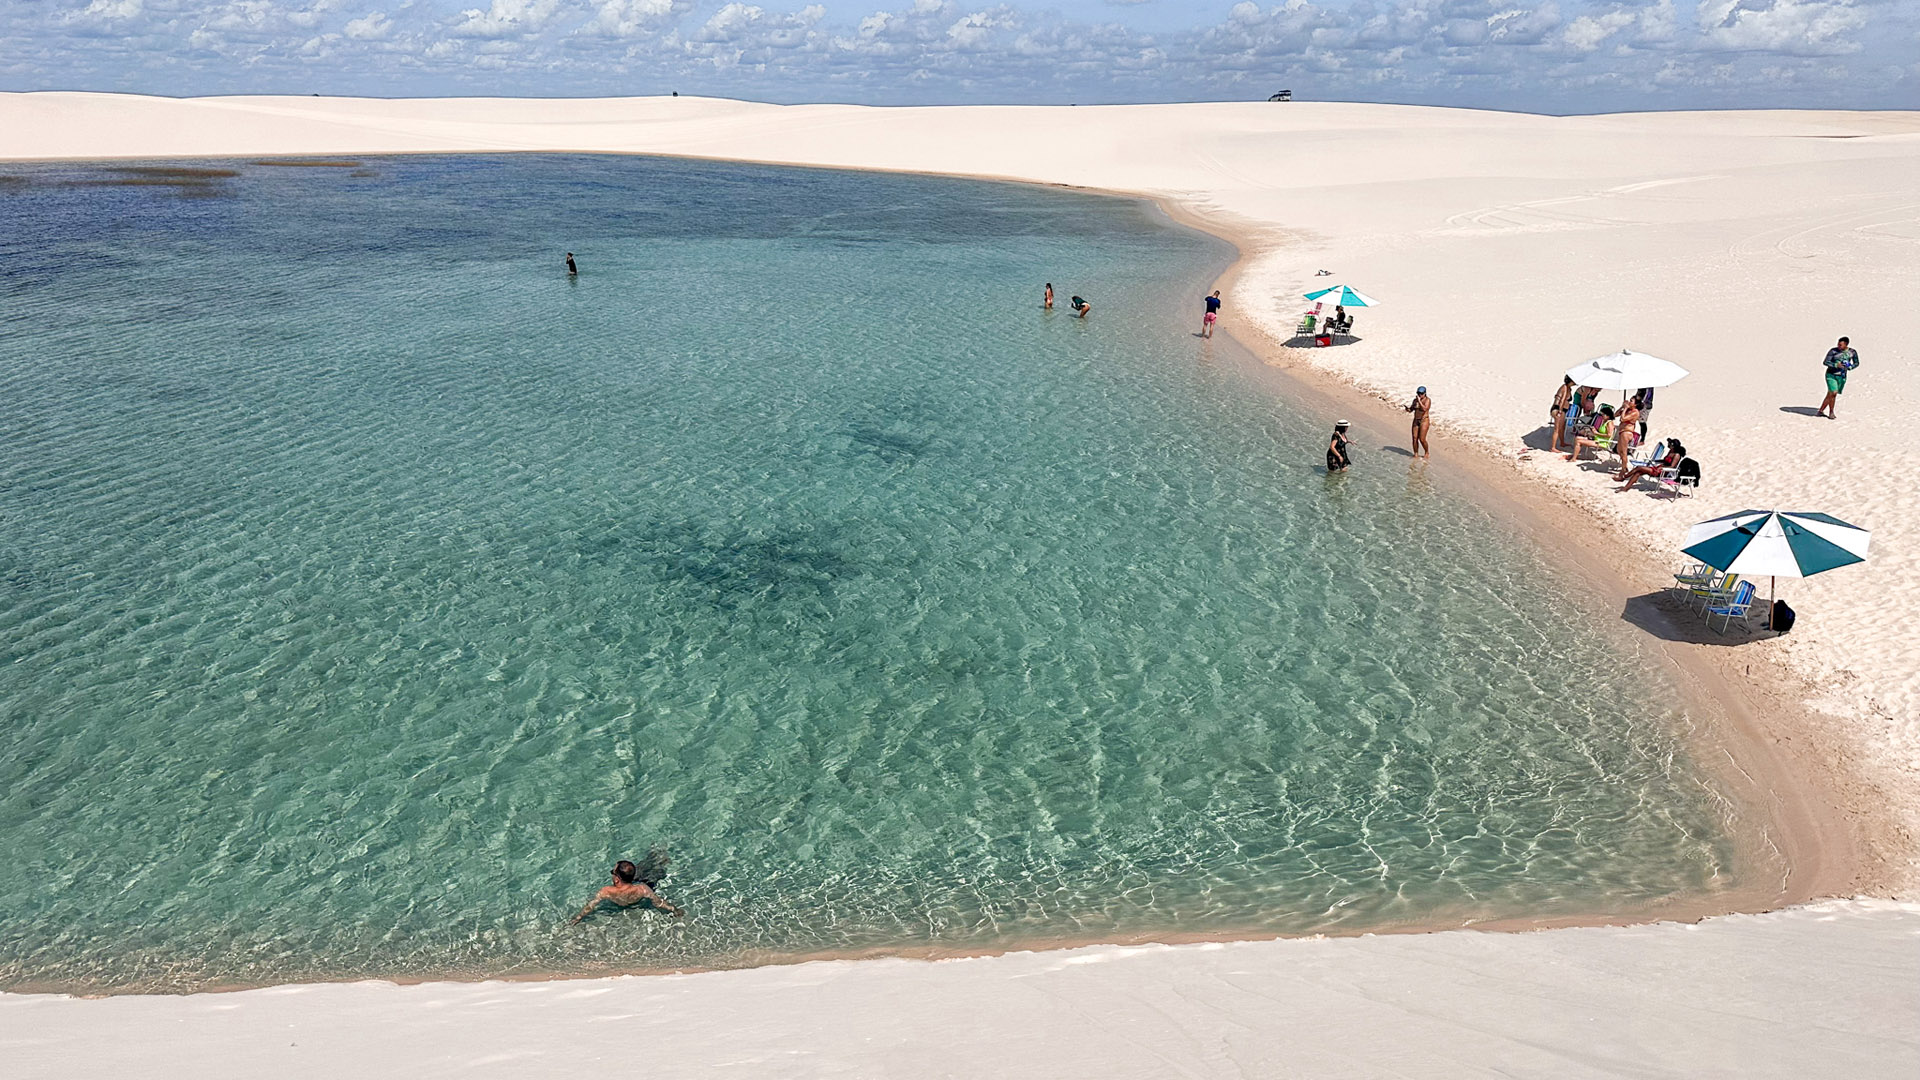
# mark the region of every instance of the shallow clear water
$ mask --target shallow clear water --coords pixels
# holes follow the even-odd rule
[[[1298,931],[1453,916],[1597,910],[1722,884],[1729,855],[1663,689],[1614,672],[1635,647],[1479,510],[1382,448],[1402,434],[1361,431],[1355,473],[1329,479],[1319,467],[1328,420],[1257,387],[1224,347],[1195,341],[1197,298],[1229,252],[1131,202],[991,183],[614,158],[470,157],[377,160],[357,170],[229,165],[236,177],[190,177],[79,166],[17,166],[0,191],[0,984],[167,988],[304,978],[741,964],[826,949],[989,946],[1149,932]],[[690,910],[682,922],[637,910],[561,927],[615,859],[657,845],[675,858],[663,891]],[[1047,279],[1096,303],[1088,321],[1037,309]]]

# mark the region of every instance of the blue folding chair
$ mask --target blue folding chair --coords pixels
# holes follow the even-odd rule
[[[1755,589],[1752,581],[1742,581],[1734,592],[1730,600],[1722,604],[1709,606],[1707,610],[1707,622],[1710,629],[1712,616],[1719,615],[1723,617],[1723,626],[1719,632],[1724,633],[1730,624],[1731,618],[1738,616],[1746,622],[1755,598]]]

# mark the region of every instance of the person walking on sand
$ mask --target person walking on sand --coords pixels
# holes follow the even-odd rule
[[[612,870],[613,883],[600,889],[572,920],[569,925],[577,924],[589,916],[604,902],[610,902],[622,908],[628,908],[643,903],[677,917],[684,915],[684,911],[658,895],[653,888],[637,879],[639,871],[635,864],[621,859]]]
[[[1351,464],[1348,450],[1349,440],[1347,434],[1350,424],[1345,420],[1341,420],[1336,423],[1329,443],[1326,458],[1327,467],[1329,474],[1341,472],[1347,469]]]
[[[1552,431],[1550,452],[1556,453],[1561,452],[1566,426],[1566,418],[1573,401],[1575,385],[1571,376],[1564,376],[1562,385],[1557,391],[1550,408],[1550,420]]]
[[[1043,297],[1043,308],[1050,311],[1054,305],[1054,296],[1053,287],[1050,282],[1045,285]]]
[[[1211,338],[1221,305],[1221,294],[1219,290],[1215,290],[1211,295],[1205,298],[1205,312],[1203,318],[1203,328],[1200,336],[1204,338]]]
[[[1827,393],[1817,413],[1831,419],[1837,419],[1834,412],[1837,398],[1844,390],[1848,374],[1860,365],[1858,353],[1850,345],[1850,339],[1844,336],[1839,338],[1836,346],[1827,352],[1824,362]]]
[[[565,263],[569,276],[578,276],[578,270],[573,253],[567,252],[565,258]]]
[[[1405,407],[1405,411],[1412,413],[1411,437],[1414,458],[1430,458],[1430,445],[1428,441],[1431,403],[1426,387],[1420,386],[1411,402]]]
[[[1076,313],[1076,317],[1083,319],[1091,312],[1091,304],[1078,295],[1070,297],[1070,306]]]

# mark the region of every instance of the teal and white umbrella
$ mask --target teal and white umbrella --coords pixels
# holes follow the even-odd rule
[[[1723,572],[1751,578],[1759,576],[1802,578],[1866,560],[1871,532],[1822,513],[1745,510],[1691,526],[1683,553]],[[1774,582],[1770,581],[1770,602]]]
[[[1381,302],[1342,284],[1304,294],[1306,299],[1349,308],[1378,306]]]

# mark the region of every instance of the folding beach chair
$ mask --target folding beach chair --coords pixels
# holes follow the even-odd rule
[[[1752,581],[1742,581],[1732,595],[1723,603],[1709,606],[1706,612],[1708,625],[1711,630],[1711,618],[1716,615],[1723,616],[1723,624],[1720,633],[1724,633],[1729,626],[1732,617],[1741,617],[1744,621],[1748,620],[1755,596],[1755,589]]]
[[[1669,491],[1675,496],[1685,496],[1690,497],[1696,492],[1701,481],[1701,472],[1699,464],[1692,457],[1684,457],[1675,468],[1664,471],[1655,481],[1659,486]]]
[[[1702,602],[1703,608],[1730,601],[1740,582],[1737,574],[1728,573],[1718,582],[1711,580],[1688,589],[1689,606],[1696,601]]]

